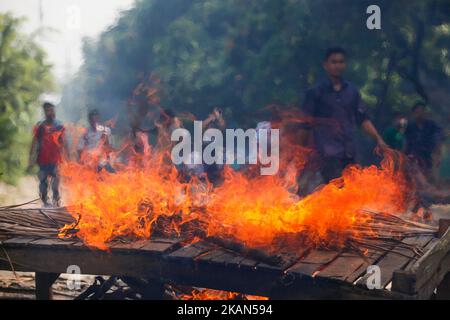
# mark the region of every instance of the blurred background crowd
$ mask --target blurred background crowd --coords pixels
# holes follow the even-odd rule
[[[450,58],[450,2],[446,0],[378,0],[377,5],[381,8],[382,30],[369,30],[366,26],[366,9],[374,1],[330,0],[173,0],[101,1],[58,1],[60,11],[50,8],[56,1],[36,0],[28,11],[23,9],[32,1],[5,1],[0,6],[0,181],[14,184],[26,171],[32,127],[41,116],[41,107],[43,100],[51,100],[57,107],[59,120],[86,126],[89,110],[98,110],[104,119],[115,119],[114,135],[125,135],[134,120],[130,116],[158,108],[169,108],[176,114],[191,114],[200,119],[206,119],[215,105],[220,107],[228,127],[254,128],[264,117],[258,118],[258,111],[272,105],[282,108],[301,107],[306,89],[325,76],[322,67],[323,51],[333,45],[340,45],[346,49],[349,59],[347,75],[360,89],[363,100],[368,104],[371,119],[391,147],[416,153],[431,161],[429,176],[438,185],[447,186],[450,178]],[[80,13],[79,41],[82,45],[78,58],[62,54],[57,47],[47,45],[54,32],[64,35],[70,32],[70,21]],[[358,163],[369,164],[378,160],[373,153],[374,142],[362,134],[358,140]],[[65,17],[60,31],[46,25],[53,16]],[[23,13],[36,24],[32,24],[20,18]],[[98,23],[106,15],[110,20]],[[80,12],[74,11],[79,4]]]

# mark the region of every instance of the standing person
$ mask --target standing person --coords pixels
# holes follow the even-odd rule
[[[173,143],[171,140],[171,135],[174,130],[183,127],[183,123],[175,114],[171,109],[161,109],[160,112],[159,119],[154,121],[155,129],[153,130],[157,135],[157,139],[156,148],[159,150],[170,150]]]
[[[214,107],[212,113],[202,122],[203,128],[204,133],[205,131],[205,138],[207,135],[206,131],[209,129],[217,129],[224,132],[226,128],[226,123],[224,118],[222,109],[218,107]],[[204,168],[206,172],[209,181],[215,186],[217,186],[221,184],[223,180],[223,164],[212,163],[214,164],[204,164]],[[226,156],[223,154],[224,158]]]
[[[406,140],[405,153],[415,159],[427,177],[435,181],[438,176],[432,172],[439,167],[441,156],[441,147],[443,139],[443,131],[433,120],[429,119],[426,110],[426,106],[423,102],[418,102],[411,108],[412,116],[412,120],[408,125],[405,134]]]
[[[222,131],[225,130],[226,125],[225,120],[223,116],[223,112],[221,108],[217,107],[215,107],[212,112],[203,122],[203,130],[205,131],[210,128],[213,128],[218,129]]]
[[[383,149],[387,146],[367,115],[367,108],[357,87],[352,83],[344,79],[343,75],[346,68],[346,51],[338,46],[327,50],[323,62],[323,66],[327,75],[326,79],[307,90],[302,110],[306,122],[300,130],[300,143],[305,146],[309,138],[309,133],[312,132],[316,151],[320,157],[320,171],[325,183],[340,176],[347,165],[354,163],[356,149],[355,144],[355,128],[360,127],[375,139],[378,145]]]
[[[408,122],[406,117],[401,113],[395,113],[394,115],[392,124],[384,131],[383,136],[384,139],[387,144],[390,147],[396,150],[403,151],[405,142],[405,138],[404,136],[405,132]]]
[[[30,167],[36,163],[40,166],[38,175],[40,183],[39,188],[40,197],[44,206],[49,208],[48,195],[48,181],[51,180],[51,185],[53,201],[53,205],[59,207],[60,205],[60,193],[59,188],[60,180],[58,171],[58,167],[62,160],[63,154],[67,151],[65,143],[65,128],[60,122],[56,120],[55,106],[47,102],[43,104],[45,120],[38,122],[34,128],[32,142],[30,150]]]
[[[87,163],[92,166],[97,167],[97,171],[100,172],[104,169],[111,174],[116,172],[111,163],[111,159],[110,154],[112,150],[112,138],[111,129],[105,125],[100,124],[100,115],[97,110],[93,110],[88,113],[89,126],[86,130],[85,134],[80,138],[77,149],[80,161]]]

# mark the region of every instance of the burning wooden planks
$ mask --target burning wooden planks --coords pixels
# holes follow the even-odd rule
[[[75,264],[80,266],[83,273],[112,275],[127,279],[131,277],[153,279],[160,283],[168,283],[236,292],[278,298],[386,298],[425,297],[430,294],[429,288],[438,285],[442,275],[449,270],[448,260],[450,249],[448,242],[450,234],[447,232],[442,240],[425,234],[407,238],[402,241],[425,253],[418,261],[415,253],[401,244],[394,246],[385,252],[371,250],[364,256],[346,251],[311,248],[303,252],[298,251],[298,257],[287,265],[271,265],[237,252],[224,247],[231,244],[198,239],[187,245],[180,240],[162,238],[129,242],[112,242],[108,251],[89,249],[77,240],[71,240],[34,238],[17,238],[2,242],[3,247],[18,270],[51,273],[65,272],[67,265]],[[366,271],[368,265],[377,265],[383,270],[381,280],[382,290],[366,290]],[[418,262],[418,273],[414,273],[413,282],[420,285],[413,287],[412,295],[403,293],[398,290],[400,283],[407,284],[404,280],[399,282],[398,270],[403,270],[409,274]],[[392,292],[385,288],[391,282],[396,284]],[[9,269],[8,264],[2,264],[0,260],[0,265]],[[0,250],[0,259],[5,256]],[[439,270],[431,274],[430,270]]]
[[[438,231],[438,227],[404,218],[393,214],[364,210],[358,213],[359,217],[350,230],[336,232],[336,234],[330,231],[320,242],[309,239],[308,226],[305,226],[303,232],[276,235],[272,243],[259,247],[248,247],[246,243],[235,238],[231,235],[208,234],[208,223],[199,219],[184,220],[181,214],[161,215],[152,223],[152,237],[183,239],[186,244],[197,239],[203,239],[217,246],[237,253],[243,256],[272,265],[285,265],[290,259],[284,258],[292,254],[297,257],[302,251],[316,249],[328,249],[353,252],[364,258],[368,251],[375,251],[382,252],[391,251],[396,254],[403,256],[407,250],[412,253],[414,258],[422,255],[421,249],[405,240],[416,237],[435,235]],[[67,212],[65,208],[40,209],[29,209],[18,206],[0,207],[0,236],[7,237],[25,236],[39,238],[56,238],[62,234],[67,237],[76,237],[77,229],[77,222]],[[126,243],[134,242],[140,239],[121,237],[120,241]]]

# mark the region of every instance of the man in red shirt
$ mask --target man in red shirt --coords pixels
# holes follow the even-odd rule
[[[33,133],[33,138],[30,153],[30,165],[38,164],[40,169],[38,175],[40,183],[39,187],[40,197],[45,207],[49,206],[48,199],[48,180],[51,179],[51,184],[53,196],[53,206],[60,206],[59,178],[58,171],[58,167],[62,160],[65,147],[65,128],[60,122],[56,120],[55,107],[53,104],[46,102],[43,106],[45,116],[45,120],[38,122],[34,128]]]

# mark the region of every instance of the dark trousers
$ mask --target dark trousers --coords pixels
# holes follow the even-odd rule
[[[48,204],[48,194],[49,180],[51,181],[51,185],[53,196],[53,201],[59,201],[60,197],[59,188],[60,180],[58,172],[58,168],[56,164],[51,164],[47,165],[40,165],[40,169],[38,175],[40,183],[39,186],[40,197],[44,204]]]
[[[325,183],[327,183],[334,179],[341,177],[344,169],[349,165],[355,163],[353,158],[346,158],[330,157],[326,157],[322,159],[320,172]]]

